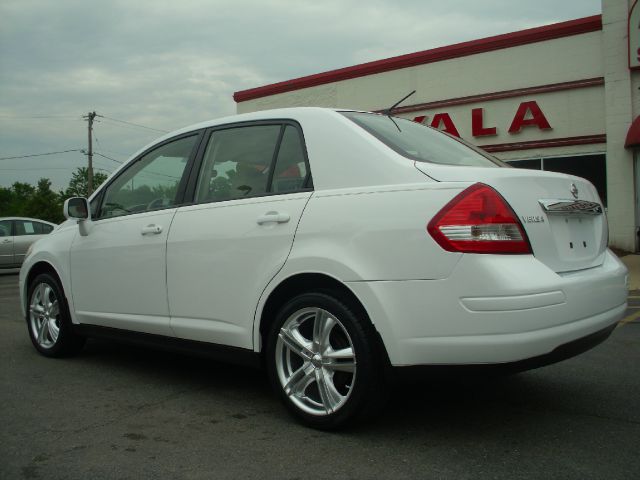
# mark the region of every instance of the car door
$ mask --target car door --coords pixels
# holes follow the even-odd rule
[[[195,205],[180,207],[175,216],[169,236],[167,250],[168,295],[172,329],[177,337],[252,349],[253,318],[260,295],[270,280],[282,268],[291,248],[296,228],[305,206],[312,193],[310,173],[301,130],[296,123],[256,124],[211,131],[202,160],[197,184],[194,188]]]
[[[108,184],[100,194],[95,219],[91,220],[86,236],[76,235],[70,250],[70,266],[73,301],[77,319],[82,323],[163,335],[170,335],[166,288],[166,240],[173,216],[184,195],[184,187],[201,134],[191,134],[167,141],[141,155]]]
[[[28,249],[30,245],[52,231],[53,227],[47,224],[27,219],[14,219],[14,244],[13,248],[14,260],[15,265],[21,265]]]
[[[0,268],[9,268],[15,265],[13,248],[14,250],[14,239],[12,231],[13,220],[2,220],[0,223]]]

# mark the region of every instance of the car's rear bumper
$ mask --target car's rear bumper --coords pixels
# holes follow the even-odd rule
[[[601,330],[559,346],[548,353],[522,360],[502,363],[489,363],[462,365],[458,364],[450,365],[426,365],[396,367],[395,372],[401,375],[411,375],[407,378],[414,378],[417,373],[429,375],[449,375],[506,374],[515,373],[548,365],[573,357],[587,351],[605,341],[617,327],[615,323]]]
[[[612,327],[622,318],[626,309],[627,286],[627,269],[613,254],[607,252],[602,265],[582,271],[559,275],[531,256],[465,255],[449,278],[438,280],[374,282],[354,282],[347,284],[362,301],[384,342],[392,365],[459,365],[513,363],[548,355],[560,347]]]

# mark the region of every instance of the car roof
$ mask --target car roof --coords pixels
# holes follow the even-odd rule
[[[183,133],[187,133],[192,131],[221,125],[246,122],[252,121],[267,120],[286,119],[297,120],[301,117],[321,117],[325,116],[329,113],[351,110],[352,109],[345,109],[318,107],[290,107],[286,108],[270,109],[231,115],[205,121],[187,126],[169,133],[153,141],[150,145],[156,144],[160,142],[165,138],[171,138]]]
[[[40,219],[27,217],[22,217],[13,216],[9,217],[0,217],[0,221],[9,220],[23,220],[34,221],[47,224],[53,226],[57,226],[57,224],[55,223]]]
[[[316,160],[309,156],[313,175],[314,189],[321,189],[375,185],[387,185],[393,183],[406,183],[423,179],[425,174],[416,175],[417,171],[412,162],[394,152],[387,146],[340,113],[347,111],[359,111],[347,108],[293,107],[258,111],[228,116],[191,125],[163,135],[134,153],[129,159],[111,173],[110,178],[116,176],[135,158],[163,142],[181,135],[212,127],[241,124],[247,122],[266,120],[281,121],[285,120],[297,122],[302,126],[307,151],[314,154]],[[99,189],[91,196],[90,201],[99,193]],[[385,162],[374,160],[382,157],[386,158]],[[334,141],[327,142],[328,137]]]

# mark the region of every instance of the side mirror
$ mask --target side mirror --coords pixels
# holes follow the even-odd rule
[[[88,199],[81,197],[73,197],[66,200],[64,204],[63,211],[64,216],[68,219],[73,218],[81,220],[88,219],[89,217],[89,208]]]

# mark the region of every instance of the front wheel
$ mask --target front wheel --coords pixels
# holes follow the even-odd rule
[[[377,409],[387,397],[383,386],[384,363],[377,347],[377,338],[372,325],[363,313],[358,314],[334,295],[319,292],[301,294],[291,300],[281,308],[270,331],[267,347],[267,365],[271,382],[289,410],[304,423],[315,428],[326,429],[335,429]]]
[[[60,357],[75,354],[83,347],[85,339],[74,333],[65,298],[61,287],[57,279],[49,274],[45,273],[37,276],[29,285],[28,294],[29,303],[27,307],[27,324],[31,340],[35,348],[42,354],[49,357]]]

